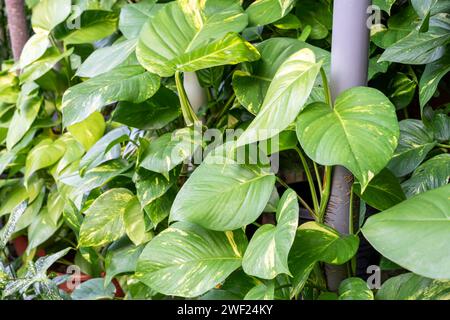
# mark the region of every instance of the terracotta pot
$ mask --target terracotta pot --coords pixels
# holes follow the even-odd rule
[[[27,248],[28,244],[28,238],[25,236],[20,236],[12,240],[13,245],[17,256],[22,256],[25,252]],[[42,257],[46,255],[45,249],[39,248],[36,253],[36,254],[38,257]]]
[[[125,295],[119,283],[116,279],[113,279],[112,282],[116,289],[115,297],[124,297]],[[70,288],[69,283],[73,281],[73,279],[70,279],[70,280],[64,283],[59,285],[59,288],[65,292],[70,294],[74,290]],[[73,277],[77,277],[77,279],[80,284],[89,280],[93,278],[92,277],[88,275],[84,274],[81,274],[76,276],[74,275],[70,276]],[[106,273],[102,272],[101,276],[104,277]],[[62,273],[56,273],[60,276],[65,275]]]

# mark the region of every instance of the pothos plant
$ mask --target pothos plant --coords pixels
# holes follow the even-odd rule
[[[215,0],[139,1],[29,0],[33,33],[17,62],[4,61],[0,76],[0,199],[1,235],[0,291],[3,298],[72,299],[113,298],[119,286],[127,299],[158,299],[168,296],[210,299],[447,299],[450,286],[450,223],[448,79],[441,80],[450,69],[449,1],[375,1],[383,20],[372,28],[368,87],[350,88],[332,101],[329,88],[332,3],[328,0]],[[361,200],[348,212],[352,226],[344,235],[325,224],[333,167],[343,165],[355,175],[350,201]],[[356,259],[361,235],[380,253],[382,270],[398,269],[401,274],[388,280],[376,291],[356,275]],[[342,282],[338,292],[328,291],[324,271],[325,264],[348,265],[348,278]],[[64,266],[73,265],[92,278],[68,294],[60,290],[67,278]],[[20,257],[11,243],[26,235],[27,249]],[[367,219],[366,207],[381,211]],[[294,184],[300,174],[306,184]]]

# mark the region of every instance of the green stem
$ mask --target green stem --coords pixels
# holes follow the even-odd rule
[[[212,117],[210,122],[208,122],[208,126],[220,120],[224,115],[230,108],[233,104],[236,97],[235,93],[232,94],[232,95],[227,101],[217,116]]]
[[[323,187],[322,186],[322,179],[320,175],[319,170],[317,163],[313,161],[314,170],[315,172],[316,178],[320,192],[321,193],[320,196],[322,196]]]
[[[326,210],[330,196],[331,192],[331,185],[332,171],[332,167],[330,166],[326,166],[325,169],[325,174],[321,199],[319,214],[319,222],[323,222]]]
[[[187,126],[191,126],[200,121],[197,117],[197,116],[193,110],[188,98],[181,79],[181,74],[178,70],[175,74],[175,78],[176,86],[179,96],[183,117]]]
[[[441,148],[450,149],[450,145],[444,144],[437,144],[437,146]]]
[[[330,88],[328,82],[328,81],[325,70],[322,68],[321,67],[320,71],[325,95],[325,102],[331,107],[329,108],[333,108],[333,103],[332,101]]]
[[[310,169],[306,160],[306,159],[301,151],[297,146],[295,149],[298,154],[300,158],[306,174],[309,185],[310,190],[313,202],[314,210],[317,214],[319,211],[319,203],[318,201],[316,189],[314,183]]]
[[[317,214],[313,211],[304,199],[302,199],[296,192],[297,197],[300,202],[305,208],[305,209],[309,211],[311,215],[315,218],[316,222],[318,219]],[[277,177],[277,180],[281,185],[287,189],[290,189],[289,185],[286,184],[281,178]]]

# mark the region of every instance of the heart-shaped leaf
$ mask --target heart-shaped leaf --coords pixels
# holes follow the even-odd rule
[[[352,172],[358,180],[361,186],[361,192],[363,192],[372,178],[382,170],[389,162],[397,145],[399,134],[398,124],[394,106],[381,92],[375,89],[362,87],[356,87],[343,92],[336,100],[334,109],[323,103],[315,103],[309,106],[299,115],[297,123],[297,135],[303,149],[312,160],[323,165],[343,165]],[[370,145],[366,141],[371,141]]]
[[[170,221],[186,221],[197,224],[209,229],[221,231],[234,230],[254,222],[263,211],[272,193],[275,182],[275,177],[269,168],[254,164],[240,164],[232,158],[210,153],[205,160],[194,172],[177,195],[171,210]]]
[[[238,0],[206,0],[201,2],[197,1],[179,0],[165,5],[155,16],[146,23],[141,32],[137,48],[137,58],[146,69],[163,77],[170,77],[177,71],[194,71],[210,67],[228,64],[234,64],[244,61],[253,61],[258,59],[259,55],[256,49],[236,34],[244,29],[248,21]]]
[[[301,291],[307,280],[316,262],[325,262],[331,264],[339,265],[345,263],[355,255],[359,245],[359,238],[355,235],[341,235],[333,229],[327,226],[314,222],[309,222],[302,225],[298,228],[297,234],[289,256],[289,267],[294,277],[292,281],[293,287],[293,294],[296,295]]]
[[[196,297],[213,288],[224,280],[235,270],[240,267],[243,253],[247,245],[247,240],[242,230],[231,232],[220,232],[207,230],[195,225],[184,222],[180,222],[172,225],[157,236],[146,246],[139,259],[137,267],[136,274],[139,280],[153,289],[166,295],[172,295],[186,297]]]

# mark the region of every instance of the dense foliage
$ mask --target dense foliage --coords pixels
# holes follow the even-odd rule
[[[186,0],[168,1],[142,0],[137,3],[121,0],[26,0],[33,32],[18,62],[3,60],[0,76],[0,292],[3,299],[98,299],[120,297],[122,291],[126,299],[159,299],[170,296],[211,299],[450,299],[450,155],[449,81],[444,77],[450,69],[450,0],[373,1],[381,8],[381,23],[371,26],[369,86],[348,89],[331,102],[329,88],[332,0]],[[353,222],[348,234],[340,234],[324,222],[335,165],[345,166],[355,176],[351,201],[360,203],[348,212]],[[356,276],[356,256],[362,234],[381,255],[380,269],[400,274],[387,280],[378,291]],[[324,264],[348,265],[348,276],[337,293],[327,290]],[[77,279],[68,279],[76,265],[82,273]],[[82,283],[73,292],[66,287],[83,277]],[[369,209],[381,211],[367,219]]]

